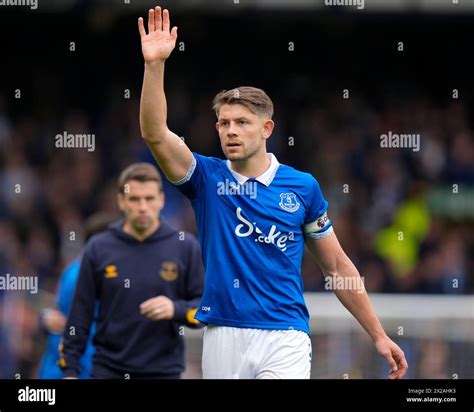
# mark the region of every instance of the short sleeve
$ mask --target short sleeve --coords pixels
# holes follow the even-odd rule
[[[305,236],[317,239],[324,238],[333,232],[332,223],[328,216],[328,203],[323,195],[319,183],[312,177],[311,188],[309,195],[307,214],[303,228]]]
[[[193,152],[193,160],[186,174],[183,178],[178,181],[172,181],[170,182],[187,197],[193,200],[200,191],[204,184],[206,172],[206,157]]]

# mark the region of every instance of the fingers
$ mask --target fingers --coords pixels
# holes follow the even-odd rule
[[[144,314],[142,313],[148,312],[155,307],[155,304],[156,298],[157,297],[146,300],[140,304],[140,313]]]
[[[154,308],[145,314],[144,315],[150,319],[153,320],[158,320],[161,310],[160,308]]]
[[[168,312],[169,312],[168,308],[164,305],[160,305],[160,306],[153,307],[145,311],[142,311],[142,314],[151,320],[159,320],[163,319],[168,318]]]
[[[401,367],[396,370],[397,371],[392,370],[389,374],[389,379],[403,379],[407,371],[407,367],[405,368],[401,368]]]
[[[170,22],[169,11],[165,8],[162,13],[160,5],[154,8],[156,9],[150,9],[148,13],[148,34],[149,34],[155,31],[161,31],[170,32]],[[140,17],[138,20],[139,32],[141,37],[145,36],[146,32],[144,26],[143,18]],[[172,36],[175,40],[177,37],[177,27],[174,27],[171,33]]]
[[[400,350],[394,353],[392,358],[391,354],[387,358],[392,369],[389,374],[389,379],[403,379],[408,369],[408,365],[403,352]],[[393,367],[392,361],[396,363]]]
[[[161,7],[157,6],[156,8],[155,6],[155,30],[162,30],[162,16]]]
[[[154,15],[155,13],[153,9],[151,9],[149,10],[148,19],[148,30],[149,34],[155,31],[155,17]]]
[[[144,22],[142,17],[141,16],[138,20],[138,27],[140,35],[140,37],[142,37],[146,36],[146,32],[144,26]]]
[[[405,357],[403,352],[400,351],[400,353],[397,353],[395,356],[397,362],[398,370],[397,375],[397,379],[403,379],[408,369],[408,364]]]
[[[399,369],[397,373],[397,379],[403,379],[403,378],[405,375],[407,371],[408,367],[408,366],[404,367],[399,368]]]
[[[147,300],[140,305],[140,313],[143,315],[148,317],[153,316],[158,312],[162,312],[165,310],[169,300],[166,296],[159,296]]]
[[[385,356],[388,362],[391,369],[389,373],[389,378],[391,379],[395,379],[396,373],[398,370],[397,364],[391,355],[392,354],[389,354]]]
[[[157,316],[161,312],[161,308],[156,308],[155,307],[145,310],[141,310],[141,313],[142,315],[151,319]]]
[[[165,317],[165,309],[160,307],[157,307],[159,308],[154,309],[150,315],[149,318],[154,321],[164,319]]]
[[[178,27],[175,26],[171,31],[171,37],[174,38],[172,39],[176,41],[177,37],[177,33]]]
[[[145,314],[148,313],[155,308],[155,304],[156,298],[152,298],[145,301],[141,304],[140,305],[140,310],[141,314]]]
[[[169,11],[166,9],[164,9],[163,12],[163,31],[168,32],[169,32],[170,28],[170,22]]]
[[[381,351],[381,353],[386,359],[389,365],[390,369],[389,376],[388,374],[389,379],[397,379],[397,375],[398,369],[397,363],[392,355],[392,350],[388,349],[387,350]]]

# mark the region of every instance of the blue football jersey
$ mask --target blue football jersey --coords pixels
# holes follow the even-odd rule
[[[309,333],[309,315],[303,297],[303,283],[301,275],[301,265],[304,248],[304,236],[323,238],[332,232],[332,224],[327,214],[328,203],[323,196],[318,182],[309,174],[279,163],[275,156],[270,153],[271,165],[260,177],[250,179],[232,170],[230,161],[208,157],[193,153],[193,162],[186,176],[178,182],[173,182],[191,201],[195,213],[206,276],[204,291],[196,318],[205,323],[244,328],[273,329],[294,329]]]

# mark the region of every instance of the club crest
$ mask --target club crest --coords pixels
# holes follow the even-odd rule
[[[169,281],[173,281],[177,279],[178,277],[178,268],[176,263],[174,262],[166,261],[162,263],[162,264],[160,272],[160,275],[164,280]]]
[[[300,204],[297,200],[296,195],[293,193],[281,193],[280,196],[280,201],[279,206],[283,209],[287,211],[292,213],[298,210],[300,206]]]

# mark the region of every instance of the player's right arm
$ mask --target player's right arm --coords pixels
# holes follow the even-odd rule
[[[140,124],[142,137],[152,152],[162,170],[169,180],[173,182],[178,181],[185,177],[193,161],[193,156],[190,150],[179,137],[168,129],[167,122],[167,105],[164,90],[164,71],[165,61],[170,55],[175,46],[177,38],[177,26],[170,31],[170,22],[169,13],[166,9],[162,12],[160,6],[154,9],[150,9],[148,15],[148,35],[145,30],[143,18],[139,18],[138,23],[143,55],[145,63],[145,68],[140,107]]]

